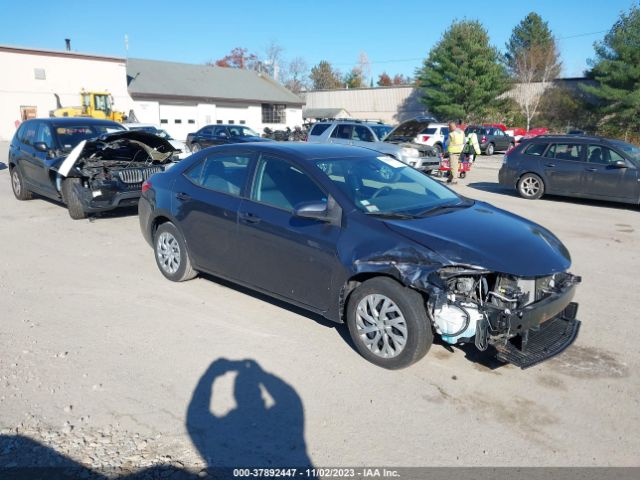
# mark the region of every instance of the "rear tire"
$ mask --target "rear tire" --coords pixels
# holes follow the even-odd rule
[[[389,369],[399,369],[407,367],[425,356],[433,341],[433,333],[426,313],[424,298],[416,291],[403,286],[389,277],[376,277],[361,283],[349,297],[346,315],[350,336],[358,351],[364,358],[378,366]]]
[[[495,148],[493,144],[494,143],[489,143],[486,148],[485,153],[486,155],[490,156],[494,154]]]
[[[62,187],[62,197],[67,206],[70,217],[75,220],[87,218],[88,214],[84,209],[84,207],[81,201],[81,197],[80,190],[83,188],[80,179],[72,178],[64,180]]]
[[[32,192],[27,189],[25,184],[24,179],[18,167],[15,166],[10,169],[10,174],[12,189],[15,197],[19,200],[23,201],[32,199]]]
[[[191,152],[194,153],[195,153],[201,150],[201,146],[199,144],[195,143],[196,144],[192,144],[191,148]]]
[[[526,199],[533,200],[541,198],[544,194],[545,188],[544,181],[537,175],[533,173],[526,173],[518,180],[517,189],[520,196]]]
[[[154,235],[154,252],[157,265],[162,274],[168,279],[175,282],[181,282],[194,278],[198,273],[192,266],[184,238],[173,223],[167,222],[159,226]]]

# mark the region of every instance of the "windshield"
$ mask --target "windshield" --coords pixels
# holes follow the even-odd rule
[[[374,156],[367,158],[318,160],[315,165],[325,173],[334,184],[349,197],[353,204],[362,212],[373,215],[408,216],[419,216],[444,206],[467,206],[468,202],[438,182],[399,161],[387,156]]]
[[[374,132],[376,136],[379,140],[382,140],[393,128],[393,127],[385,125],[371,125],[370,127]]]
[[[250,137],[259,136],[259,134],[254,131],[250,128],[249,127],[233,126],[229,126],[228,129],[231,135],[233,136],[246,137]]]
[[[640,147],[621,141],[610,141],[613,145],[621,150],[623,150],[625,154],[636,162],[640,162]]]
[[[87,125],[59,126],[55,128],[56,135],[60,148],[66,150],[70,150],[83,140],[88,140],[107,134],[126,130],[125,128],[116,124],[111,125]]]

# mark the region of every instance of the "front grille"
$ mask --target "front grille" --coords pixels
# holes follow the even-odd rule
[[[162,167],[156,166],[158,167],[137,168],[133,168],[121,170],[118,173],[119,177],[124,183],[131,184],[137,184],[141,183],[146,180],[152,175],[163,171]]]

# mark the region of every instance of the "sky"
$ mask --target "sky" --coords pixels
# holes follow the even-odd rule
[[[588,66],[588,60],[594,56],[593,43],[602,39],[623,10],[629,10],[635,0],[514,0],[504,1],[356,0],[269,0],[182,1],[112,0],[108,2],[67,0],[18,2],[14,0],[0,0],[3,22],[0,31],[0,44],[64,51],[64,38],[71,38],[72,50],[86,53],[193,63],[202,63],[224,57],[233,47],[244,47],[262,57],[269,42],[275,42],[284,48],[284,60],[302,56],[310,67],[325,59],[344,73],[357,64],[359,53],[365,51],[371,63],[371,74],[376,78],[382,72],[411,76],[453,20],[478,19],[488,31],[492,44],[502,51],[515,25],[531,11],[535,11],[545,19],[558,39],[563,65],[562,77],[580,76]]]

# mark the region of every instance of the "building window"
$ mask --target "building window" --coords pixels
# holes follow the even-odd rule
[[[188,122],[190,124],[195,124],[195,120],[193,119],[189,119]]]
[[[245,120],[240,120],[239,123],[243,125],[247,123],[246,122]]]
[[[230,120],[229,119],[228,124],[233,124],[236,122],[234,120]]]
[[[218,120],[217,119],[216,124],[222,124],[223,123],[222,120]]]
[[[162,124],[167,124],[168,122],[168,120],[166,119],[161,119],[160,122]]]
[[[180,119],[174,119],[174,123],[177,124],[181,124],[182,122],[182,120]]]
[[[262,123],[275,123],[282,124],[286,123],[286,106],[282,104],[262,104]]]

